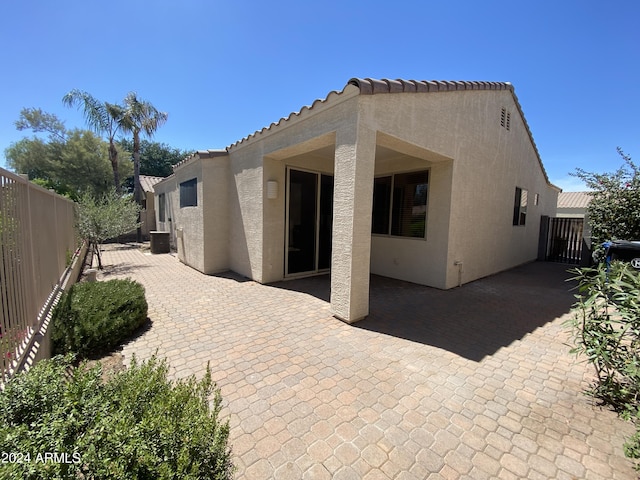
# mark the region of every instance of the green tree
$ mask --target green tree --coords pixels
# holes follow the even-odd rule
[[[36,133],[43,132],[49,133],[49,138],[51,142],[57,141],[60,142],[65,142],[67,137],[67,131],[63,123],[56,115],[45,112],[39,108],[23,108],[20,113],[20,117],[15,123],[16,128],[21,131],[27,129],[29,129]]]
[[[64,142],[58,137],[47,142],[37,137],[23,139],[10,145],[5,151],[5,157],[10,168],[18,173],[26,173],[30,180],[38,180],[39,184],[76,200],[81,192],[88,190],[94,195],[101,195],[109,190],[112,180],[110,163],[108,157],[108,145],[90,131],[82,130],[64,131]],[[117,149],[122,152],[119,168],[126,177],[132,173],[132,163],[127,160],[128,156],[118,144]]]
[[[98,268],[102,269],[100,246],[106,240],[130,232],[139,227],[138,219],[140,208],[129,196],[122,196],[113,189],[100,197],[96,197],[87,192],[82,195],[79,200],[77,219],[77,228],[81,237],[88,242],[98,259]]]
[[[578,275],[573,279],[579,281],[577,301],[572,310],[573,315],[565,324],[571,331],[574,345],[571,352],[586,359],[594,367],[596,379],[586,392],[614,409],[623,419],[633,422],[636,430],[635,434],[628,438],[624,446],[625,456],[634,459],[640,459],[640,302],[640,275],[627,263],[613,261],[609,267],[602,263],[593,268],[585,268],[572,271]],[[636,460],[634,467],[640,471],[640,464]]]
[[[108,139],[108,155],[111,165],[113,173],[113,179],[116,191],[120,191],[121,186],[118,157],[118,151],[115,144],[115,138],[121,127],[121,122],[124,111],[123,107],[117,104],[113,104],[108,102],[101,102],[88,93],[80,90],[74,89],[67,93],[63,98],[63,103],[68,106],[76,106],[82,109],[85,120],[89,127],[99,135],[106,135]]]
[[[157,110],[150,102],[139,99],[135,92],[130,92],[125,98],[124,102],[125,108],[122,116],[121,125],[123,130],[132,134],[133,138],[134,178],[134,198],[136,202],[141,203],[141,195],[139,178],[140,172],[140,160],[141,140],[140,135],[145,133],[149,138],[153,136],[157,129],[166,123],[169,114]]]
[[[139,179],[140,171],[140,135],[145,134],[151,138],[156,130],[166,122],[168,118],[168,114],[157,110],[150,102],[139,99],[135,92],[130,92],[124,99],[125,108],[121,118],[121,126],[123,130],[132,134],[133,138],[134,178],[134,199],[139,206],[142,202],[141,188]],[[138,226],[137,233],[137,240],[140,242],[142,238],[141,230]]]
[[[172,167],[193,153],[193,151],[182,150],[170,146],[164,143],[154,142],[144,139],[140,140],[140,175],[145,175],[161,177],[167,177],[173,173]],[[117,142],[126,151],[133,152],[133,140],[123,138]]]
[[[6,162],[10,169],[20,174],[27,174],[30,180],[38,178],[48,180],[52,178],[54,167],[52,163],[52,152],[49,144],[41,139],[35,138],[24,138],[16,142],[11,143],[4,151]]]
[[[612,173],[591,173],[579,168],[573,175],[581,179],[590,190],[591,200],[587,209],[588,217],[592,232],[593,245],[598,246],[608,240],[622,239],[627,240],[640,240],[640,171],[629,156],[618,147],[618,153],[624,159],[624,164],[616,171]]]

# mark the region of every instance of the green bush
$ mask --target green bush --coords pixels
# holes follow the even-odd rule
[[[613,262],[608,270],[603,264],[595,268],[588,268],[576,270],[579,289],[578,302],[574,305],[573,316],[568,322],[574,337],[574,346],[572,353],[585,356],[595,369],[596,381],[587,392],[611,407],[624,419],[632,421],[636,426],[636,434],[629,439],[625,445],[625,452],[628,457],[636,459],[640,458],[640,273],[636,272],[626,263]]]
[[[101,379],[101,364],[88,368],[83,364],[74,370],[72,356],[59,356],[38,363],[29,372],[17,374],[0,394],[0,452],[14,452],[14,456],[9,463],[0,462],[0,478],[41,479],[215,479],[224,480],[232,478],[234,468],[231,461],[231,451],[228,445],[229,423],[220,419],[221,401],[220,391],[213,385],[208,365],[205,377],[197,382],[194,377],[174,383],[167,380],[167,363],[153,358],[139,365],[134,359],[130,368],[111,377],[105,383]]]
[[[83,357],[111,350],[132,335],[146,321],[148,307],[145,297],[144,287],[138,283],[130,280],[117,279],[103,282],[86,282],[75,284],[68,293],[63,295],[53,312],[52,333],[52,345],[55,354],[76,353]]]

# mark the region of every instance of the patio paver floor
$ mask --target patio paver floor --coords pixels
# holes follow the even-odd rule
[[[414,479],[435,478],[636,479],[631,462],[624,457],[621,444],[634,429],[611,412],[595,406],[581,392],[591,378],[590,367],[568,354],[567,335],[562,325],[573,301],[562,265],[533,263],[446,292],[374,276],[371,285],[371,316],[355,325],[348,325],[330,316],[327,277],[317,277],[264,286],[231,273],[208,277],[178,262],[174,255],[147,255],[137,248],[109,245],[102,258],[108,269],[99,278],[131,277],[145,285],[152,328],[122,348],[126,364],[134,353],[141,361],[156,353],[168,360],[173,378],[203,375],[208,361],[225,403],[224,414],[230,418],[232,443],[238,479]]]

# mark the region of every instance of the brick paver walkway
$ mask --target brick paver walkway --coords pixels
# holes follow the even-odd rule
[[[140,360],[157,353],[167,358],[174,378],[203,374],[207,361],[221,390],[231,424],[231,436],[238,479],[420,479],[429,478],[636,479],[631,463],[623,456],[622,442],[634,429],[610,412],[594,406],[581,392],[590,379],[590,368],[569,355],[562,323],[573,301],[562,265],[535,263],[448,291],[441,291],[374,276],[371,284],[371,316],[353,327],[331,317],[328,304],[328,277],[319,277],[264,286],[232,274],[207,276],[179,263],[173,255],[146,255],[137,249],[111,246],[103,258],[109,269],[101,278],[130,277],[145,285],[152,328],[123,348],[126,363],[134,352]]]

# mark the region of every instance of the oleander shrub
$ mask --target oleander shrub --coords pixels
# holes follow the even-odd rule
[[[587,392],[604,404],[614,409],[621,417],[634,423],[636,427],[636,433],[628,439],[624,447],[627,457],[640,460],[640,273],[633,270],[629,264],[615,261],[608,269],[603,263],[596,267],[575,270],[579,284],[578,300],[573,309],[573,315],[568,324],[572,332],[574,346],[570,352],[585,357],[595,370],[595,380]],[[636,461],[636,469],[640,467]]]
[[[109,351],[127,339],[146,322],[148,308],[143,285],[128,279],[116,279],[102,282],[84,282],[73,285],[67,294],[63,295],[53,312],[52,343],[54,354],[77,353],[81,358]]]
[[[208,365],[204,378],[198,381],[193,377],[177,382],[167,381],[167,364],[153,357],[140,365],[134,360],[128,369],[102,380],[100,362],[90,369],[84,363],[74,369],[74,356],[68,355],[38,362],[30,371],[16,375],[0,393],[0,452],[12,452],[13,456],[0,463],[0,478],[41,479],[209,479],[226,480],[232,478],[234,469],[228,444],[229,422],[220,418],[222,398],[212,379]]]

